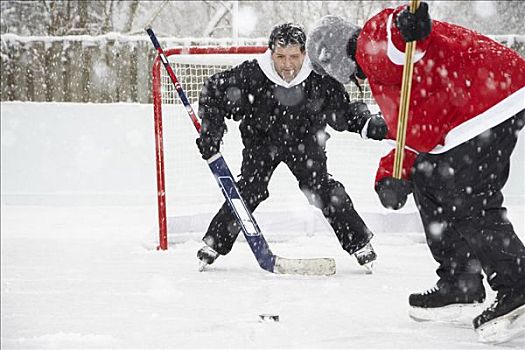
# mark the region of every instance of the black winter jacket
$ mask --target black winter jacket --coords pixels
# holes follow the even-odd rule
[[[342,84],[328,76],[321,76],[312,71],[306,80],[295,86],[288,88],[277,85],[267,78],[255,60],[250,60],[230,69],[211,76],[203,86],[199,99],[199,114],[202,119],[201,139],[220,141],[226,129],[225,117],[241,121],[240,128],[243,143],[246,148],[263,143],[278,146],[291,146],[310,141],[323,142],[317,139],[319,135],[323,134],[327,124],[337,131],[345,131],[360,132],[370,115],[366,104],[361,102],[349,103],[349,97]]]

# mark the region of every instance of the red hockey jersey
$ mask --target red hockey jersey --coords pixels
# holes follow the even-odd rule
[[[470,139],[499,124],[525,108],[525,59],[515,52],[483,35],[456,25],[433,20],[431,34],[425,39],[416,43],[405,152],[403,166],[403,178],[408,179],[410,170],[419,152],[442,153]],[[364,26],[357,40],[356,60],[368,78],[371,89],[389,127],[388,139],[396,140],[398,114],[404,57],[405,43],[395,24],[396,15],[405,7],[394,9],[385,9],[370,19]],[[395,144],[394,149],[381,159],[376,176],[376,182],[387,176],[393,176]]]

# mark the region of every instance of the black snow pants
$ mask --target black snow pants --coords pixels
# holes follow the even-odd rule
[[[310,203],[321,209],[325,217],[333,229],[343,249],[352,254],[363,247],[369,242],[373,235],[354,208],[351,200],[342,184],[331,178],[327,171],[327,158],[323,147],[313,141],[309,144],[307,143],[291,147],[279,147],[268,145],[257,145],[243,150],[243,156],[240,179],[237,183],[240,192],[247,205],[248,209],[252,212],[269,196],[268,185],[274,171],[281,162],[287,165],[297,180],[300,188],[306,195]],[[226,201],[210,224],[203,241],[222,255],[227,254],[231,249],[240,231],[239,227]]]
[[[525,248],[507,218],[506,209],[502,206],[503,196],[501,191],[509,176],[510,156],[515,147],[519,132],[525,124],[525,110],[480,135],[442,154],[421,153],[416,160],[412,180],[414,188],[414,196],[425,230],[428,245],[434,258],[439,264],[437,272],[441,282],[453,283],[466,291],[481,288],[482,279],[481,270],[485,272],[490,286],[495,290],[511,288],[525,288]]]

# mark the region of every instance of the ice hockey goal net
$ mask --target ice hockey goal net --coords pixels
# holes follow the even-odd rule
[[[170,153],[175,152],[184,152],[180,146],[168,146],[174,139],[181,138],[179,133],[166,137],[170,131],[174,118],[164,119],[165,128],[163,128],[163,111],[168,115],[166,107],[175,108],[181,104],[176,91],[158,56],[152,67],[152,83],[154,111],[157,189],[158,220],[159,226],[159,242],[158,249],[166,250],[168,246],[168,221],[166,212],[167,206],[167,186],[171,180],[166,177],[165,170],[173,171],[174,165],[165,164],[164,148],[170,149]],[[177,48],[165,50],[165,54],[186,94],[188,99],[192,105],[197,103],[199,93],[205,80],[215,73],[227,69],[248,59],[252,59],[264,52],[267,48],[263,46],[243,46],[239,47],[201,47]],[[369,88],[365,83],[361,92],[354,84],[346,86],[352,100],[363,100],[370,104],[374,104]],[[193,144],[184,147],[195,147],[194,142],[185,142]],[[189,126],[191,121],[184,120]],[[185,170],[180,170],[178,176]],[[186,133],[193,133],[189,129]],[[191,173],[187,178],[191,180]],[[195,105],[194,110],[198,110]]]

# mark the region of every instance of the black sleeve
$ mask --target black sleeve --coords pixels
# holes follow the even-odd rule
[[[226,130],[225,118],[232,118],[236,120],[242,119],[247,109],[251,106],[248,100],[249,79],[252,74],[253,68],[255,61],[247,61],[233,68],[214,74],[206,81],[201,90],[199,97],[199,115],[202,120],[201,139],[210,139],[216,142],[220,142]]]
[[[323,115],[329,125],[334,129],[338,131],[348,131],[360,133],[367,120],[372,116],[366,104],[359,101],[351,103],[348,94],[343,85],[335,80],[328,77],[323,77],[325,81],[323,85],[325,86],[327,97],[325,104],[324,103]]]

